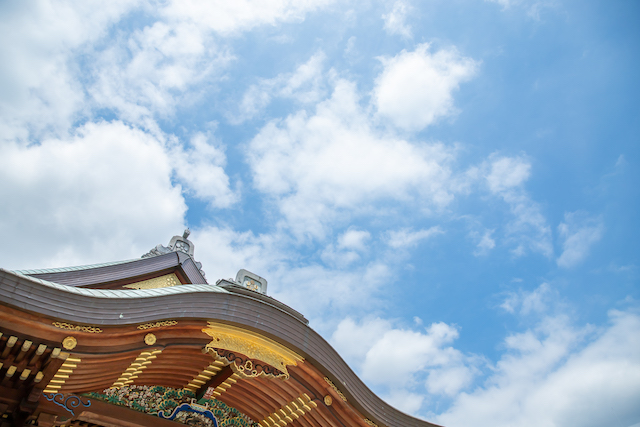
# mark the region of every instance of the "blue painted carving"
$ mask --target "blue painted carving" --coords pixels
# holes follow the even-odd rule
[[[51,401],[57,405],[62,407],[73,415],[75,416],[74,409],[80,406],[87,407],[91,406],[91,402],[90,399],[86,399],[87,403],[83,402],[81,398],[75,395],[71,394],[66,396],[61,393],[43,393],[43,396],[49,401]]]
[[[183,403],[174,409],[172,413],[168,416],[164,415],[164,411],[160,411],[158,414],[159,417],[164,419],[173,420],[177,417],[180,412],[195,413],[202,415],[213,422],[213,427],[218,427],[217,421],[212,411],[208,410],[207,408],[200,405],[195,405],[187,403]]]

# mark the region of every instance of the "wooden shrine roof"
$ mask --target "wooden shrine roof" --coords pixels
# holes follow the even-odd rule
[[[302,315],[270,297],[224,282],[219,286],[206,284],[189,255],[171,253],[151,258],[82,270],[43,272],[29,275],[0,269],[0,382],[0,412],[20,408],[25,417],[42,414],[42,425],[60,425],[59,421],[46,424],[46,417],[62,413],[72,422],[88,425],[116,425],[113,420],[131,416],[137,420],[125,425],[163,425],[160,419],[122,407],[110,412],[109,405],[89,395],[79,397],[79,406],[70,417],[66,401],[86,393],[102,393],[106,389],[116,390],[120,387],[159,386],[201,394],[208,389],[217,400],[245,414],[261,426],[362,426],[425,427],[434,425],[404,414],[384,402],[368,389],[330,345],[309,326]],[[154,289],[112,290],[116,286],[168,273],[176,274],[185,285]],[[83,402],[92,399],[92,408],[82,408]]]

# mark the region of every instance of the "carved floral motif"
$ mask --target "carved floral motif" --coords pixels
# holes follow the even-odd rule
[[[217,359],[225,361],[231,364],[233,370],[242,377],[251,378],[262,376],[285,379],[289,378],[288,373],[281,371],[266,363],[256,359],[251,359],[245,355],[222,349],[209,347],[208,350],[216,355]]]
[[[103,333],[102,329],[92,326],[87,326],[75,325],[64,322],[53,322],[52,325],[57,328],[81,332],[94,333]]]
[[[340,397],[344,402],[347,402],[347,398],[346,397],[335,385],[328,377],[324,377],[324,379],[327,383]]]
[[[173,320],[167,320],[165,321],[161,321],[143,324],[137,326],[137,329],[142,330],[144,330],[154,328],[164,327],[177,325],[178,323],[177,321]]]

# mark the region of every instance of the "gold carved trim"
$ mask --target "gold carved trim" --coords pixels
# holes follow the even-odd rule
[[[46,393],[57,393],[64,385],[66,381],[70,377],[77,366],[81,363],[81,359],[69,357],[69,353],[61,352],[57,348],[58,352],[54,350],[52,353],[52,357],[62,358],[64,362],[53,377],[46,386],[43,391]]]
[[[137,326],[137,329],[141,330],[145,330],[147,329],[164,327],[169,326],[173,326],[178,324],[178,322],[174,320],[168,320],[164,321],[161,321],[143,324]]]
[[[253,332],[232,326],[212,322],[208,322],[208,327],[201,330],[211,337],[212,341],[206,345],[205,350],[210,352],[217,348],[240,353],[252,359],[256,359],[266,363],[283,372],[288,376],[287,366],[297,366],[297,362],[303,361],[304,358],[286,347],[270,339]]]
[[[317,405],[305,392],[301,396],[288,403],[269,415],[259,422],[260,427],[276,427],[285,426],[293,422],[313,409],[317,407]]]
[[[366,424],[372,427],[377,427],[379,426],[370,420],[366,418],[365,417],[364,421]]]
[[[324,379],[327,383],[339,396],[344,402],[347,402],[347,398],[346,397],[335,385],[328,377],[324,377]]]
[[[196,376],[184,388],[194,392],[198,390],[220,371],[224,365],[224,363],[216,360],[212,362]]]
[[[101,333],[104,331],[98,327],[92,326],[87,326],[75,325],[64,322],[53,322],[52,325],[57,328],[81,332],[94,333]]]
[[[217,399],[220,395],[226,392],[233,384],[237,383],[238,379],[240,379],[240,377],[237,373],[233,373],[231,376],[226,379],[226,380],[216,387],[212,393],[212,397]]]
[[[178,278],[174,273],[170,273],[170,274],[151,279],[146,280],[122,286],[123,288],[132,289],[152,289],[170,287],[181,285],[181,283]]]
[[[140,354],[121,375],[110,388],[118,388],[133,383],[147,366],[151,364],[153,359],[157,358],[157,355],[162,352],[162,349],[146,351],[141,352]]]

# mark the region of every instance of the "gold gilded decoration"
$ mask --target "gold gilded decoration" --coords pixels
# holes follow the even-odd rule
[[[134,283],[122,286],[123,288],[132,289],[151,289],[171,287],[181,285],[181,283],[175,274],[171,272],[171,274],[166,275],[155,278]]]
[[[94,333],[103,333],[102,329],[92,326],[87,326],[75,325],[63,322],[53,322],[52,325],[57,328],[81,332]]]
[[[206,348],[204,349],[213,355],[216,360],[229,364],[233,372],[244,378],[253,378],[261,376],[284,379],[285,380],[289,378],[289,374],[278,369],[269,364],[256,359],[249,359],[246,355],[219,348]]]
[[[74,349],[77,345],[77,341],[75,337],[71,336],[67,336],[67,337],[63,339],[62,344],[65,349],[70,350]]]
[[[149,333],[145,335],[144,340],[145,343],[150,346],[155,344],[157,339],[155,335],[151,333]]]
[[[206,383],[214,376],[218,374],[222,367],[225,366],[223,362],[218,361],[214,361],[203,370],[195,377],[189,383],[185,388],[191,391],[195,392]]]
[[[239,353],[246,356],[250,359],[256,359],[270,365],[277,370],[284,372],[287,379],[289,375],[287,369],[289,365],[297,366],[297,362],[304,360],[302,357],[280,344],[259,334],[228,325],[221,324],[213,322],[209,322],[208,327],[201,330],[211,337],[212,341],[206,345],[205,351],[218,353],[215,349],[221,349]]]
[[[43,392],[48,393],[57,393],[64,385],[66,381],[72,374],[74,370],[82,360],[78,358],[71,358],[68,353],[60,352],[57,356],[65,360],[56,373],[46,386]]]
[[[332,399],[330,395],[326,395],[324,398],[324,402],[326,406],[331,406],[332,404]]]
[[[260,427],[276,427],[285,426],[293,422],[313,409],[317,407],[317,405],[305,392],[301,396],[288,403],[269,415],[259,422]]]
[[[334,390],[340,397],[344,402],[347,402],[347,398],[345,396],[335,385],[328,377],[324,377],[324,379]]]
[[[233,384],[237,383],[238,379],[240,378],[238,374],[234,373],[229,377],[222,383],[215,388],[211,394],[213,398],[217,399],[220,395],[227,391]]]
[[[162,349],[147,351],[140,352],[140,354],[121,375],[110,388],[119,388],[125,385],[128,385],[134,382],[146,367],[150,365],[153,359],[157,358],[157,355],[162,352]]]
[[[150,323],[142,324],[137,326],[137,329],[141,330],[145,330],[147,329],[164,327],[169,326],[173,326],[178,324],[178,322],[174,320],[167,320],[165,321],[161,321]]]
[[[364,421],[366,424],[372,427],[377,427],[379,426],[370,420],[365,418]]]

